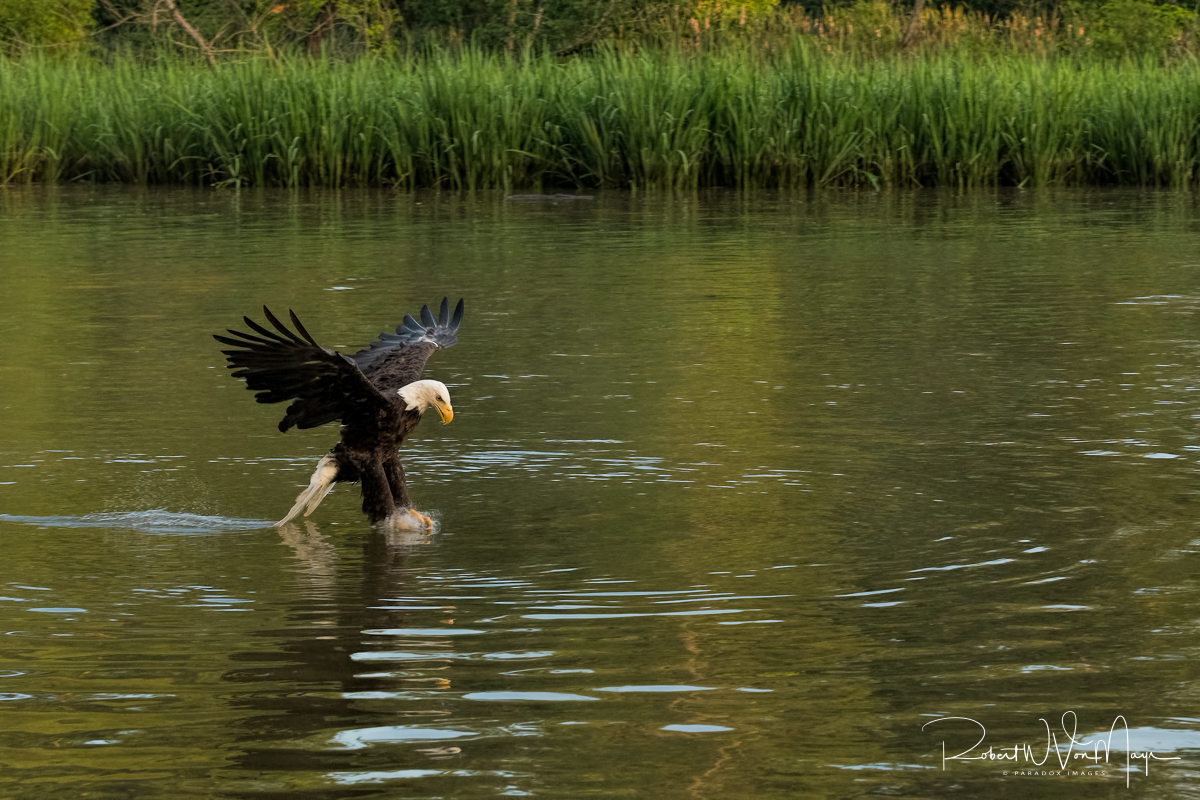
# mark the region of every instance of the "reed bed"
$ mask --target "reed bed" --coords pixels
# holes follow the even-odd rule
[[[959,57],[949,53],[895,59],[834,57],[799,39],[791,47],[765,52],[731,48],[715,52],[658,49],[602,52],[584,57],[519,59],[469,50],[404,58],[367,57],[348,62],[256,57],[208,68],[178,59],[118,59],[108,66],[85,58],[0,60],[0,183],[80,181],[233,186],[378,186],[513,190],[564,187],[683,189],[705,187],[1091,185],[1194,186],[1200,177],[1200,64],[1195,60],[1105,63],[1017,54]]]

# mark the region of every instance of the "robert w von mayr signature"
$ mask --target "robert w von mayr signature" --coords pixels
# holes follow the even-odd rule
[[[1094,740],[1080,740],[1077,736],[1077,718],[1074,711],[1063,713],[1061,724],[1065,739],[1061,746],[1055,733],[1044,718],[1039,718],[1045,727],[1046,745],[1040,761],[1036,758],[1034,747],[1024,742],[1001,748],[989,745],[986,750],[980,750],[987,737],[986,726],[968,717],[941,717],[922,724],[922,731],[938,723],[954,721],[966,721],[978,727],[979,739],[972,745],[956,755],[947,755],[946,741],[942,741],[942,767],[945,771],[947,761],[959,760],[966,761],[974,760],[1021,763],[1030,763],[1036,766],[1045,765],[1053,750],[1061,769],[1065,770],[1069,764],[1095,765],[1108,763],[1112,741],[1119,725],[1124,729],[1126,762],[1125,767],[1127,789],[1130,785],[1131,762],[1141,761],[1147,776],[1151,760],[1180,760],[1180,758],[1158,756],[1152,750],[1134,751],[1131,746],[1128,725],[1122,714],[1114,719],[1107,738],[1097,735]]]

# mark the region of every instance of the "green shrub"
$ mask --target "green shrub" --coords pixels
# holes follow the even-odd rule
[[[0,0],[0,48],[10,50],[30,47],[53,47],[63,49],[77,49],[93,24],[91,16],[94,0]]]
[[[1185,30],[1195,23],[1196,14],[1178,6],[1157,4],[1151,0],[1107,0],[1100,8],[1098,27],[1093,38],[1094,43],[1101,55],[1112,56],[1140,55],[1145,56],[1160,56],[1181,39]]]

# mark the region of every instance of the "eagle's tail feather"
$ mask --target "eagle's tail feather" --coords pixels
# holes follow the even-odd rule
[[[306,517],[314,511],[328,493],[332,490],[338,476],[338,466],[333,456],[327,454],[319,461],[316,469],[311,477],[309,486],[298,495],[295,504],[284,518],[274,525],[280,527],[292,520],[302,511]]]

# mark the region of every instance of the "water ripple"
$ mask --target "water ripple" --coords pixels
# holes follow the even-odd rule
[[[115,528],[130,529],[153,534],[180,534],[203,535],[230,531],[253,530],[271,527],[271,521],[244,519],[171,512],[163,509],[152,509],[147,511],[94,513],[77,516],[33,516],[0,514],[0,521],[10,522],[46,528]]]
[[[450,440],[439,442],[434,449],[418,443],[409,444],[405,452],[406,471],[412,475],[421,475],[424,480],[442,481],[466,478],[489,479],[511,478],[523,473],[543,476],[552,481],[619,482],[629,484],[666,484],[699,485],[733,489],[772,484],[800,487],[806,486],[800,477],[809,470],[786,469],[770,465],[734,469],[720,463],[706,461],[673,463],[659,456],[643,455],[630,448],[595,447],[599,444],[625,444],[619,441],[593,440],[546,440],[555,445],[576,444],[585,446],[573,451],[568,449],[536,450],[506,441],[478,440],[462,443]]]

